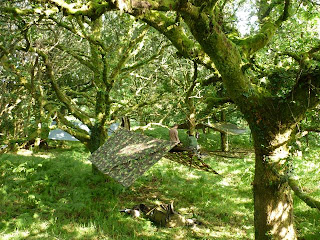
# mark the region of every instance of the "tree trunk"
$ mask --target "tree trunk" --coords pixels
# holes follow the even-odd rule
[[[91,154],[97,150],[101,145],[103,145],[107,137],[104,130],[99,127],[100,126],[95,126],[95,127],[91,129],[90,140],[90,141],[87,146]],[[92,164],[92,173],[97,175],[101,175],[102,174],[94,164]]]
[[[125,116],[121,118],[122,121],[121,126],[128,130],[130,130],[131,125],[130,127],[130,121],[129,117]]]
[[[221,143],[221,151],[226,152],[230,151],[229,150],[228,141],[228,135],[226,133],[222,133],[221,131],[220,135]]]
[[[196,121],[195,110],[193,107],[192,112],[189,116],[189,125],[188,123],[189,127],[189,136],[196,136]]]
[[[227,133],[222,133],[221,131],[220,135],[221,143],[221,151],[226,152],[229,150],[228,145],[228,137]],[[221,122],[225,122],[226,121],[226,117],[225,112],[223,109],[221,112],[221,116],[220,118]]]
[[[283,180],[280,176],[286,173],[286,159],[288,155],[287,143],[289,139],[290,135],[287,130],[284,134],[271,135],[266,127],[264,132],[260,127],[259,131],[253,131],[253,135],[255,142],[255,153],[256,157],[255,162],[255,174],[253,183],[254,203],[254,213],[255,239],[260,240],[274,239],[277,240],[292,240],[297,239],[293,223],[293,201],[290,188],[287,181]]]

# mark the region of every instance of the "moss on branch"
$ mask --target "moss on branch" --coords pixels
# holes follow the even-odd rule
[[[244,39],[233,41],[236,43],[242,48],[244,55],[244,57],[249,57],[257,51],[259,50],[268,44],[276,32],[283,22],[287,20],[290,17],[289,12],[290,4],[290,0],[285,0],[284,8],[282,13],[278,19],[274,21],[270,17],[271,9],[283,2],[273,2],[268,8],[261,19],[262,23],[261,27],[258,33],[252,36],[248,37]]]
[[[65,116],[60,113],[58,113],[57,124],[59,128],[65,131],[76,138],[80,141],[85,144],[90,141],[90,135],[84,130],[78,127],[71,122],[65,118]]]
[[[248,37],[244,39],[238,40],[233,40],[236,44],[242,48],[242,51],[244,55],[244,57],[248,58],[249,57],[257,51],[267,45],[272,38],[278,28],[278,27],[275,23],[271,22],[267,22],[262,26],[260,30],[256,35]]]
[[[106,9],[110,8],[110,3],[108,2],[94,1],[90,1],[86,4],[82,4],[76,5],[78,4],[70,3],[70,4],[63,0],[48,0],[48,1],[56,6],[61,9],[64,15],[72,15],[77,16],[81,15],[82,16],[86,16],[94,20],[100,17],[106,10]]]
[[[15,15],[34,15],[32,14],[44,15],[48,16],[54,14],[58,12],[59,10],[57,7],[47,8],[46,9],[38,7],[39,8],[34,8],[26,9],[15,7],[1,7],[0,10],[1,12],[8,13]]]
[[[142,20],[148,24],[153,27],[168,38],[176,48],[183,57],[188,58],[194,60],[199,64],[203,65],[209,69],[216,69],[212,61],[208,55],[203,51],[198,43],[191,39],[187,35],[183,27],[176,23],[176,19],[168,17],[164,14],[160,12],[154,11],[149,11],[143,15]]]
[[[309,207],[314,208],[315,208],[320,211],[320,202],[304,193],[300,187],[299,187],[297,182],[293,179],[292,178],[288,178],[288,181],[289,185],[296,195],[298,197],[308,205]]]
[[[89,115],[88,117],[84,112],[77,108],[75,104],[72,103],[71,99],[63,93],[56,81],[53,72],[53,68],[48,58],[47,54],[41,51],[34,49],[34,51],[38,53],[44,60],[46,67],[47,72],[47,76],[48,76],[52,86],[58,98],[68,109],[71,113],[89,127],[89,128],[93,126],[92,125]]]

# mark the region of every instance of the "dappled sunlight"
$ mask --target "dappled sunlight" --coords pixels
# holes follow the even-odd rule
[[[205,236],[205,239],[211,238],[216,239],[251,239],[253,238],[253,234],[251,234],[239,228],[231,228],[228,226],[213,226],[210,228],[211,229],[198,227],[194,229],[192,229],[196,235],[201,236]]]
[[[267,223],[273,225],[272,229],[270,230],[271,234],[273,234],[281,236],[281,239],[288,240],[296,239],[296,235],[293,224],[294,223],[288,224],[288,218],[292,218],[291,213],[291,208],[292,208],[291,204],[286,202],[280,201],[277,206],[271,206],[273,205],[268,206],[268,207],[267,211],[270,212],[267,219]]]
[[[268,209],[268,212],[271,212],[269,222],[272,222],[286,219],[288,216],[288,211],[287,213],[288,205],[287,203],[283,204],[283,202],[279,202],[278,206],[274,209]],[[273,207],[271,206],[270,206],[271,208]]]
[[[43,221],[42,219],[37,219],[37,222],[33,222],[31,226],[32,229],[36,229],[33,232],[33,234],[37,234],[48,229],[51,224],[51,223],[47,221]]]
[[[270,155],[270,159],[274,161],[279,162],[279,164],[284,164],[286,161],[286,159],[289,155],[289,149],[285,146],[281,146],[283,147],[280,147],[274,150],[272,155]]]
[[[202,178],[200,176],[196,175],[192,172],[186,174],[186,179],[189,180],[197,179]]]
[[[145,143],[134,144],[130,144],[126,146],[119,151],[118,155],[128,156],[137,153],[141,153],[141,152],[149,149],[153,149],[157,144],[156,140],[152,140]]]
[[[6,185],[0,185],[0,192],[4,198],[0,202],[7,207],[0,210],[0,214],[3,219],[0,225],[0,234],[3,239],[47,239],[51,238],[72,239],[203,239],[254,239],[252,185],[254,164],[253,159],[248,156],[241,158],[208,157],[203,160],[220,173],[223,177],[190,168],[163,158],[133,184],[130,188],[124,189],[110,183],[95,181],[91,173],[91,167],[86,158],[87,154],[70,151],[61,153],[53,158],[49,159],[32,156],[2,155],[0,163],[0,168],[3,173],[0,178],[6,179]],[[121,209],[143,203],[151,206],[174,201],[174,209],[186,217],[198,219],[202,224],[191,227],[159,228],[145,218],[134,218],[117,212]],[[312,209],[306,208],[305,204],[297,202],[297,219],[299,223],[298,231],[304,235],[316,236],[317,223],[320,221],[319,214]],[[274,210],[272,217],[275,221],[279,221],[289,216],[286,212],[287,205],[279,204]],[[314,179],[318,179],[314,173],[319,163],[312,160],[300,163],[309,165],[308,171]],[[280,227],[276,230],[285,238],[290,236],[292,227],[284,228]],[[308,189],[315,185],[301,177],[302,184],[309,184]]]
[[[285,228],[283,227],[280,232],[280,236],[281,236],[283,240],[290,240],[295,239],[296,236],[293,224],[291,224],[291,225]]]
[[[269,144],[271,144],[271,146],[275,146],[279,147],[284,145],[288,142],[288,138],[289,140],[291,133],[292,135],[292,130],[290,129],[288,130],[287,131],[283,133],[275,134],[277,135],[273,137],[273,141]]]
[[[0,230],[1,239],[28,239],[36,236],[38,240],[39,239],[48,237],[47,231],[51,224],[51,223],[45,220],[41,219],[40,220],[36,214],[32,217],[30,216],[26,213],[27,214],[23,214],[16,219],[11,219],[11,221],[7,222],[6,228],[2,229],[2,234]],[[15,226],[15,231],[10,231],[11,226]]]
[[[19,149],[16,154],[18,155],[27,156],[32,156],[33,152],[34,151],[23,149]]]
[[[303,164],[305,172],[306,171],[315,170],[316,173],[319,173],[320,171],[319,165],[320,166],[319,162],[315,163],[317,162],[304,162]]]
[[[48,159],[53,158],[52,154],[45,153],[47,154],[41,153],[36,153],[38,154],[33,154],[33,156],[41,158]]]
[[[89,224],[88,226],[82,225],[72,224],[68,224],[64,226],[61,228],[69,233],[72,233],[73,237],[73,239],[86,239],[91,237],[96,234],[97,230],[95,225],[93,224]]]
[[[230,186],[230,184],[232,181],[232,179],[228,178],[230,179],[227,178],[225,178],[219,182],[218,185],[223,186],[221,187],[225,187]]]
[[[1,239],[4,240],[21,239],[26,239],[29,235],[30,234],[29,231],[24,231],[17,229],[16,230],[10,233],[6,234],[1,234]]]
[[[31,156],[39,158],[48,159],[53,158],[52,154],[51,153],[43,152],[37,152],[35,153],[34,151],[26,149],[19,149],[16,153],[16,155],[25,156]]]
[[[156,164],[144,175],[145,181],[143,186],[136,188],[140,183],[133,184],[133,187],[138,195],[143,195],[143,197],[136,197],[132,200],[138,203],[158,204],[167,203],[174,199],[175,210],[189,218],[195,217],[204,222],[203,225],[196,226],[191,228],[185,232],[185,237],[183,238],[183,232],[173,235],[179,239],[207,238],[228,239],[245,239],[248,235],[247,239],[253,239],[252,223],[253,219],[252,212],[253,203],[251,197],[251,187],[249,182],[245,188],[243,184],[252,179],[252,168],[242,168],[248,161],[231,160],[222,161],[217,162],[215,158],[208,158],[204,160],[218,171],[225,169],[225,174],[221,177],[201,171],[195,170],[163,158]],[[125,203],[128,196],[123,195],[122,198]],[[176,231],[159,229],[160,232],[167,231]],[[253,159],[248,159],[251,163]],[[143,180],[142,177],[138,182]]]

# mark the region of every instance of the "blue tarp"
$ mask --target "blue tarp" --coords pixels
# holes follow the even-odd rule
[[[50,130],[48,138],[54,140],[58,140],[75,141],[79,141],[78,139],[66,132],[58,128],[54,130]],[[120,125],[119,123],[112,123],[108,129],[108,136],[110,136],[117,130]],[[89,133],[90,133],[90,129],[87,126],[80,122],[73,122],[74,125],[81,128],[81,129],[85,130]],[[56,125],[56,122],[54,121],[53,120],[52,125]]]
[[[120,125],[119,123],[112,123],[109,128],[108,131],[108,136],[110,136],[117,130]]]
[[[79,140],[75,138],[75,137],[64,131],[58,128],[57,129],[51,130],[49,133],[49,134],[48,138],[54,140],[58,140],[75,141],[79,141]],[[90,129],[84,124],[82,122],[72,121],[73,124],[78,127],[90,133]],[[53,126],[57,124],[56,123],[54,120],[51,125]]]
[[[75,137],[64,131],[60,129],[57,129],[50,131],[48,138],[54,140],[58,140],[75,141],[79,141],[79,140],[75,138]]]

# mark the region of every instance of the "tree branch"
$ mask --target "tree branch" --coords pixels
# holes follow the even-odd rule
[[[154,60],[163,53],[166,48],[170,46],[171,45],[165,45],[161,47],[160,48],[155,54],[146,59],[144,59],[139,62],[135,64],[121,69],[121,73],[130,72],[131,72],[137,69],[142,66],[147,64],[153,61]]]
[[[40,51],[36,51],[44,60],[47,70],[47,76],[48,76],[52,86],[58,98],[67,108],[73,115],[90,128],[93,126],[89,117],[84,112],[79,109],[73,104],[71,99],[62,92],[59,86],[55,80],[51,63],[49,61],[48,56],[44,53]]]
[[[245,56],[249,57],[257,51],[259,50],[268,44],[277,30],[281,25],[283,22],[287,20],[289,16],[289,12],[290,0],[285,0],[285,3],[283,12],[279,18],[276,21],[268,20],[268,17],[264,17],[264,22],[261,26],[260,30],[259,31],[256,35],[248,37],[244,39],[233,41],[237,44],[242,48]],[[273,3],[276,4],[278,3]]]
[[[72,3],[68,4],[66,1],[62,0],[47,0],[46,2],[52,3],[53,4],[57,7],[61,9],[65,15],[70,15],[79,16],[79,15],[83,16],[87,16],[93,20],[99,17],[105,12],[107,8],[111,7],[112,3],[111,5],[108,1],[100,2],[102,1],[90,1],[86,4],[81,4],[83,3],[77,4]],[[43,0],[38,0],[41,1]]]
[[[47,16],[55,14],[59,11],[57,7],[49,8],[45,9],[41,8],[30,8],[23,9],[16,7],[0,7],[0,12],[8,13],[20,16],[27,15],[35,15],[33,14],[39,15],[43,15]]]
[[[119,74],[120,73],[123,66],[128,60],[130,58],[130,54],[131,52],[138,43],[142,41],[146,34],[148,30],[148,27],[145,27],[142,31],[139,36],[134,39],[131,39],[131,40],[125,49],[120,58],[116,66],[113,70],[109,77],[109,84],[113,85],[115,79]],[[125,48],[123,46],[122,50]],[[118,51],[121,52],[123,52],[122,51]]]
[[[211,109],[216,108],[226,103],[235,103],[228,97],[219,97],[221,98],[213,97],[208,97],[205,102],[207,103],[207,108],[205,109]]]
[[[320,101],[319,97],[320,81],[319,82],[320,74],[320,69],[316,69],[312,72],[302,73],[296,84],[290,93],[287,94],[285,101],[283,99],[279,101],[279,109],[283,109],[280,116],[284,121],[293,126],[304,118],[304,114],[307,110],[315,107]]]
[[[185,33],[184,27],[177,23],[176,20],[168,17],[163,13],[154,11],[149,11],[143,15],[142,20],[148,24],[153,27],[168,38],[176,48],[181,56],[193,60],[209,69],[215,69],[214,63],[213,63],[208,55],[202,50],[200,45],[196,42],[189,38]]]
[[[303,131],[312,132],[316,132],[320,133],[320,126],[311,126],[309,127],[303,128]]]
[[[89,42],[95,45],[99,45],[104,51],[107,51],[108,49],[104,42],[99,39],[94,38],[91,34],[87,34],[85,30],[84,31],[84,26],[82,25],[80,20],[77,20],[77,22],[81,30],[81,32],[78,30],[73,26],[72,27],[67,24],[66,22],[60,21],[57,19],[51,16],[48,18],[50,19],[56,23],[59,26],[64,28],[77,36],[81,37],[81,38],[85,39]]]
[[[238,48],[233,42],[229,40],[223,32],[220,25],[215,20],[212,16],[199,12],[199,9],[189,4],[181,8],[183,18],[188,25],[193,35],[200,44],[202,48],[210,57],[214,63],[220,74],[231,98],[235,101],[237,100],[239,104],[245,107],[242,103],[248,100],[247,96],[255,96],[260,93],[255,91],[249,79],[243,72],[241,68],[242,64],[242,57]]]
[[[320,50],[320,44],[318,44],[318,45],[312,48],[310,48],[312,49],[308,51],[309,56],[311,56],[315,53],[319,52]]]
[[[57,126],[61,129],[65,131],[76,138],[80,141],[85,144],[90,141],[90,136],[87,131],[86,131],[75,125],[70,121],[66,119],[64,115],[58,112],[57,115],[58,118],[56,119],[57,121]],[[62,124],[59,123],[61,122]]]
[[[298,197],[308,205],[309,207],[314,208],[315,208],[320,211],[320,201],[318,201],[304,193],[300,187],[299,189],[298,183],[293,179],[289,177],[288,179],[288,183],[289,185],[296,195]]]
[[[74,51],[73,51],[69,48],[66,47],[62,45],[56,45],[55,47],[58,49],[67,53],[77,60],[83,65],[87,67],[91,70],[94,71],[96,70],[95,66],[93,66],[89,60],[86,60]]]
[[[188,90],[187,90],[185,99],[185,103],[190,106],[191,105],[191,101],[192,99],[190,98],[195,86],[196,86],[197,81],[198,71],[197,63],[194,60],[194,72],[191,85],[190,85]]]
[[[204,80],[203,80],[201,84],[203,85],[201,86],[205,86],[214,85],[219,82],[222,82],[222,80],[221,76],[217,75],[219,74],[215,74],[213,75],[212,75]]]

